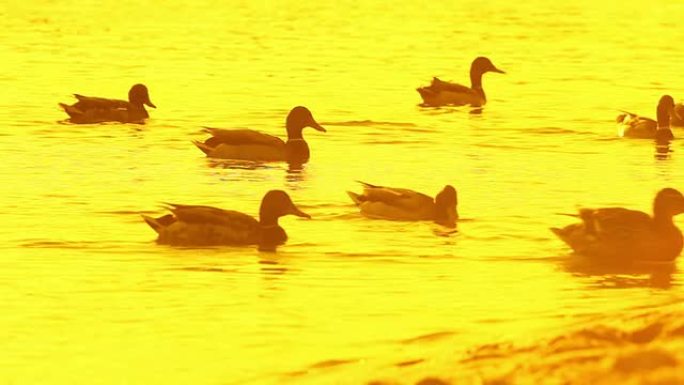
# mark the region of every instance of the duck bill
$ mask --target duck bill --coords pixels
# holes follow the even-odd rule
[[[489,71],[492,72],[504,74],[506,74],[506,72],[502,70],[495,67],[494,67]]]
[[[318,131],[325,132],[327,132],[327,130],[315,121],[312,121],[311,125],[310,123],[310,126]]]
[[[311,219],[311,216],[308,214],[303,212],[293,205],[288,213],[289,214],[304,218]]]
[[[156,109],[157,108],[155,104],[154,105],[148,97],[145,102],[146,105],[148,106]]]

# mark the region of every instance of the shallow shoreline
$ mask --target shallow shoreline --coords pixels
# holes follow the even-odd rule
[[[678,301],[663,308],[633,311],[626,314],[603,316],[571,328],[566,332],[541,338],[531,343],[503,342],[478,346],[467,351],[462,357],[441,358],[437,361],[453,363],[445,367],[427,358],[399,375],[401,379],[382,378],[368,381],[367,385],[453,385],[458,384],[491,385],[538,384],[647,384],[669,385],[684,384],[684,302]]]

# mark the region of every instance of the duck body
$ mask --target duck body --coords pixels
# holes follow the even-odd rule
[[[671,121],[670,121],[673,126],[684,127],[684,104],[682,103],[677,103],[674,108],[674,113],[671,118]]]
[[[469,87],[460,84],[443,81],[434,76],[431,84],[429,86],[417,88],[417,90],[423,100],[423,106],[437,106],[452,105],[456,106],[465,105],[470,105],[474,107],[479,107],[485,105],[487,100],[482,84],[482,75],[487,72],[506,73],[495,67],[489,59],[484,57],[478,57],[472,62],[470,72],[471,86]]]
[[[208,206],[192,205],[168,204],[168,208],[172,213],[158,218],[143,215],[143,219],[158,233],[157,243],[175,246],[192,246],[199,247],[227,245],[232,246],[258,245],[261,250],[273,250],[287,241],[287,235],[284,229],[278,225],[278,218],[285,215],[293,215],[310,218],[310,216],[299,210],[284,191],[272,190],[265,195],[262,201],[259,220],[240,212]]]
[[[451,227],[455,227],[458,216],[456,209],[457,203],[457,194],[455,189],[448,184],[434,199],[428,195],[408,189],[378,186],[361,182],[365,189],[362,194],[347,192],[351,199],[359,208],[362,214],[370,218],[405,221],[432,220],[440,224]]]
[[[302,130],[306,127],[311,127],[319,131],[326,132],[324,128],[314,120],[310,111],[304,107],[295,107],[290,113],[286,121],[288,140],[284,141],[277,137],[257,131],[248,129],[242,129],[236,130],[216,128],[205,128],[205,131],[212,136],[203,142],[194,142],[196,146],[208,156],[214,158],[259,161],[269,162],[274,161],[285,161],[293,163],[306,163],[310,157],[310,149],[302,135]]]
[[[654,213],[653,217],[643,212],[621,208],[582,209],[577,216],[583,222],[569,225],[563,228],[552,228],[551,230],[577,253],[604,261],[615,262],[640,261],[670,261],[676,258],[682,250],[683,240],[681,231],[674,225],[673,216],[684,212],[684,196],[675,189],[668,188],[660,191],[654,202]]]
[[[59,105],[69,116],[68,122],[79,124],[88,124],[108,122],[133,123],[143,123],[149,116],[144,106],[157,107],[150,101],[148,89],[143,84],[136,84],[129,91],[129,101],[96,97],[86,96],[78,94],[73,94],[78,101],[74,104],[70,105],[59,103]]]
[[[672,140],[674,136],[670,128],[671,119],[676,117],[674,101],[670,95],[665,95],[660,98],[657,108],[657,120],[655,120],[632,113],[624,111],[616,118],[619,126],[619,135],[624,137],[642,139]]]

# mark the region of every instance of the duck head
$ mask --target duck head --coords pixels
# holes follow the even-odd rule
[[[310,215],[303,212],[296,207],[287,193],[281,190],[271,190],[263,197],[260,208],[260,223],[263,225],[277,225],[278,218],[287,215],[295,215],[301,217],[310,218]]]
[[[481,75],[487,72],[493,72],[505,74],[503,70],[498,69],[491,61],[491,60],[485,57],[478,57],[471,63],[471,76],[474,74]]]
[[[288,115],[286,121],[286,126],[289,139],[302,139],[302,130],[306,127],[311,127],[322,132],[326,132],[326,129],[316,122],[308,108],[301,106],[297,106],[292,109]]]
[[[673,216],[684,213],[684,195],[676,189],[670,188],[664,188],[658,192],[655,198],[653,210],[656,221],[661,218],[671,221]]]
[[[142,107],[144,105],[151,106],[149,107],[156,108],[156,107],[151,101],[149,95],[148,90],[146,86],[142,84],[134,84],[129,91],[128,97],[131,104]]]
[[[441,225],[449,227],[456,227],[456,222],[458,218],[457,206],[458,202],[457,193],[456,189],[452,185],[447,185],[435,196],[435,222]]]
[[[502,70],[501,70],[494,66],[490,59],[483,57],[478,57],[472,62],[470,72],[471,84],[471,88],[476,89],[482,89],[482,75],[487,72],[506,73]]]
[[[657,118],[658,128],[669,128],[670,124],[670,118],[674,113],[674,109],[675,105],[674,100],[670,95],[663,95],[660,99],[657,108]]]
[[[281,190],[271,190],[263,197],[260,209],[260,214],[261,236],[259,242],[259,250],[271,252],[275,251],[277,246],[285,243],[287,239],[287,235],[284,229],[278,225],[278,218],[285,215],[294,215],[307,218],[311,217],[296,207],[287,193]]]

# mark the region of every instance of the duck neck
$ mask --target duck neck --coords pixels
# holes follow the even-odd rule
[[[266,228],[277,227],[278,225],[278,217],[272,214],[271,214],[264,212],[260,213],[260,218],[259,222],[262,228]]]
[[[482,72],[474,68],[471,68],[470,74],[471,86],[472,89],[477,89],[482,90]]]
[[[657,113],[657,128],[660,129],[664,129],[669,130],[670,128],[670,112],[666,107],[662,106],[658,106]]]
[[[293,128],[289,127],[287,128],[288,140],[303,140],[303,138],[302,134],[303,128]]]
[[[673,216],[666,213],[663,213],[658,210],[657,209],[654,213],[653,222],[654,220],[655,227],[661,229],[674,227]]]

